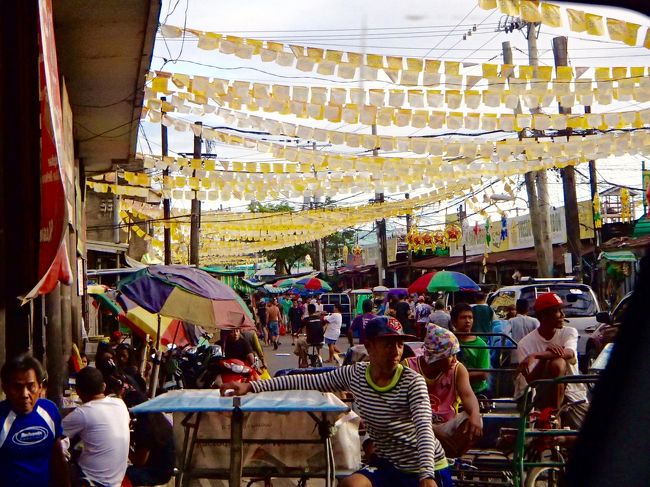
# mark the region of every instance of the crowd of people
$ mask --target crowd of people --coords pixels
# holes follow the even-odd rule
[[[136,421],[131,419],[128,409],[146,400],[137,377],[130,374],[126,349],[122,347],[113,354],[103,349],[99,358],[103,368],[86,366],[75,375],[75,390],[81,402],[76,407],[59,410],[56,404],[45,398],[45,373],[39,361],[26,354],[9,359],[2,367],[1,380],[7,399],[0,403],[0,422],[3,426],[0,435],[0,471],[3,475],[2,485],[21,487],[40,487],[49,485],[81,487],[121,487],[125,475],[133,486],[148,486],[164,484],[172,478],[175,461],[175,453],[172,425],[161,413],[139,415]],[[110,366],[114,356],[118,361]]]
[[[442,301],[433,301],[427,296],[398,298],[382,304],[369,299],[362,303],[362,312],[353,319],[346,336],[352,348],[356,341],[366,349],[367,361],[336,367],[328,373],[285,376],[269,380],[223,384],[222,392],[246,393],[285,389],[317,389],[323,391],[348,391],[354,398],[354,406],[363,421],[370,438],[364,442],[367,465],[341,482],[342,487],[394,485],[453,486],[447,460],[462,455],[483,435],[479,397],[491,394],[490,332],[510,336],[518,345],[508,360],[517,367],[516,393],[533,380],[577,374],[577,330],[564,326],[563,300],[553,293],[540,294],[534,304],[536,318],[528,317],[528,302],[521,300],[509,309],[507,319],[499,319],[479,294],[476,304],[458,303],[448,311]],[[39,361],[26,354],[5,362],[0,376],[7,399],[0,403],[0,470],[9,473],[7,485],[26,486],[46,485],[54,479],[56,485],[118,487],[126,474],[133,485],[160,485],[172,477],[175,458],[172,425],[162,414],[147,414],[132,422],[127,409],[146,400],[147,382],[137,364],[135,349],[115,335],[111,343],[99,344],[93,367],[84,367],[74,376],[80,405],[60,413],[56,405],[44,398],[45,375]],[[220,336],[225,357],[253,365],[257,355],[265,366],[262,343],[278,349],[281,329],[288,325],[295,350],[305,346],[328,347],[328,362],[334,362],[341,352],[337,345],[342,329],[342,310],[338,304],[327,314],[317,299],[305,300],[295,297],[254,304],[258,321],[262,326],[256,331],[232,330]],[[579,429],[589,404],[583,386],[552,384],[537,391],[536,407],[562,410],[562,424]],[[413,350],[403,344],[422,339],[421,349]],[[305,356],[299,352],[300,366],[306,366]]]

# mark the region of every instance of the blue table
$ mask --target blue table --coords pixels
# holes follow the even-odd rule
[[[334,479],[333,450],[331,442],[332,426],[338,417],[349,410],[346,405],[317,391],[286,391],[254,394],[238,397],[222,397],[217,390],[176,390],[164,394],[131,409],[133,413],[186,413],[182,422],[184,437],[179,469],[180,473],[176,480],[176,486],[188,486],[191,479],[206,478],[215,478],[228,479],[230,487],[239,487],[243,474],[247,477],[277,477],[284,476],[295,477],[303,466],[298,466],[290,472],[268,471],[244,471],[242,455],[244,443],[262,444],[267,443],[323,443],[326,462],[326,471],[322,474],[328,487],[332,486]],[[300,412],[309,414],[316,424],[320,439],[316,441],[283,439],[264,440],[243,438],[243,419],[245,413],[261,413],[285,413]],[[227,472],[217,469],[196,469],[191,465],[196,444],[223,443],[223,440],[211,438],[197,438],[202,416],[206,413],[218,413],[230,415],[230,467]]]

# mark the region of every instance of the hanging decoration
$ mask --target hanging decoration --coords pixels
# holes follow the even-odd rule
[[[220,108],[214,113],[223,119],[228,126],[260,130],[279,137],[294,137],[301,140],[314,140],[318,142],[370,150],[376,148],[388,151],[412,152],[416,154],[426,154],[450,157],[489,157],[496,153],[500,160],[508,156],[524,156],[528,159],[535,159],[542,155],[552,153],[571,153],[574,157],[580,154],[585,157],[593,159],[601,158],[600,154],[589,154],[589,152],[603,152],[601,145],[615,142],[618,150],[630,151],[643,150],[646,146],[643,140],[649,132],[642,130],[620,133],[599,133],[587,135],[575,135],[565,139],[536,140],[532,138],[492,141],[479,137],[465,136],[462,141],[445,137],[390,136],[386,135],[381,136],[315,128],[306,125],[283,122],[231,110]],[[144,158],[145,167],[150,168],[161,162],[182,165],[194,160],[183,158],[137,155]],[[609,114],[588,114],[588,126],[601,127],[605,116],[606,125],[618,123],[620,117]],[[282,163],[270,163],[260,167],[259,172],[281,173],[288,172]],[[216,140],[215,132],[225,132],[225,129],[216,129],[205,125],[200,128],[200,136],[209,140]],[[178,128],[179,119],[184,125],[189,122],[165,114],[162,121],[168,121],[171,127]],[[650,120],[650,109],[639,110],[639,119],[645,123]],[[240,167],[248,171],[249,163],[234,161],[230,161],[228,167]],[[220,160],[207,160],[214,162],[217,168],[223,165]],[[301,173],[301,168],[296,168],[296,172]]]
[[[461,241],[462,237],[462,231],[459,225],[453,224],[448,224],[445,229],[445,236],[446,240],[450,243],[457,243]]]
[[[501,217],[501,225],[500,240],[503,241],[507,239],[508,237],[507,216],[505,212],[502,212]]]
[[[621,212],[620,216],[622,222],[631,222],[632,220],[630,200],[630,194],[628,188],[622,188],[620,192],[620,196]]]
[[[594,226],[596,230],[602,228],[602,224],[601,207],[599,195],[596,192],[593,199],[593,214]]]
[[[197,114],[202,110],[207,113],[214,113],[219,109],[209,104],[209,99],[221,105],[228,103],[235,105],[249,104],[268,111],[274,106],[280,107],[279,103],[289,102],[288,108],[294,113],[300,103],[316,117],[328,118],[324,107],[349,105],[350,109],[368,107],[383,109],[390,107],[418,109],[427,108],[448,110],[477,109],[481,104],[493,108],[497,107],[514,108],[519,102],[523,107],[531,108],[535,106],[548,107],[556,102],[566,109],[583,103],[609,105],[615,101],[646,101],[650,82],[650,72],[644,67],[632,67],[596,68],[591,79],[583,74],[580,79],[572,80],[573,67],[559,67],[558,79],[551,79],[553,72],[550,66],[539,66],[536,77],[520,68],[520,77],[513,76],[490,79],[485,89],[434,89],[430,86],[423,88],[394,89],[372,88],[368,89],[326,86],[286,85],[211,78],[159,71],[147,74],[151,87],[145,87],[145,108],[160,112],[177,111],[183,113]],[[164,96],[168,99],[163,101],[159,96]],[[322,114],[318,107],[323,107]]]
[[[263,62],[273,62],[283,67],[294,68],[303,72],[316,72],[321,75],[332,76],[349,80],[362,73],[365,81],[377,81],[380,70],[394,83],[405,85],[436,85],[440,83],[442,73],[449,84],[460,84],[462,79],[460,71],[461,67],[477,66],[475,63],[462,63],[457,61],[390,56],[371,53],[350,52],[295,45],[288,45],[273,41],[266,41],[162,24],[160,31],[164,38],[194,37],[197,41],[197,48],[205,50],[218,50],[221,54],[234,55],[241,59],[251,59],[256,56]],[[525,8],[534,2],[513,0],[499,3],[503,13],[503,4],[511,5],[508,15],[522,18],[527,21],[539,22],[552,27],[560,27],[562,23],[559,6],[545,2],[540,12],[535,8]],[[632,45],[636,44],[639,25],[608,18],[607,26],[610,38]],[[574,32],[586,31],[593,35],[603,36],[602,17],[573,10],[587,16],[591,22],[572,22],[577,16],[568,14],[570,27]],[[477,80],[507,75],[513,69],[513,65],[504,65],[500,71],[498,65],[483,62],[480,66],[482,76],[467,77]],[[486,9],[496,8],[496,2],[479,0],[479,5]],[[533,71],[533,66],[519,66],[528,70]],[[646,32],[646,47],[650,47]]]
[[[567,8],[561,9],[559,5],[543,2],[536,2],[528,0],[478,0],[478,5],[485,10],[495,9],[498,7],[501,13],[514,17],[518,17],[527,22],[538,22],[548,27],[559,28],[563,27],[562,11],[566,12],[569,28],[572,32],[585,33],[599,37],[605,37],[605,24],[610,40],[621,42],[629,46],[636,46],[638,42],[638,32],[641,25],[613,18],[607,18],[604,24],[603,16],[579,10]],[[642,46],[650,50],[650,28],[647,28]]]
[[[347,102],[347,96],[342,96],[330,104],[325,100],[306,101],[305,95],[294,95],[287,85],[285,94],[273,96],[273,87],[278,85],[270,85],[264,95],[249,89],[238,90],[234,88],[231,94],[228,87],[218,90],[214,88],[207,95],[205,91],[182,93],[185,97],[172,97],[172,102],[162,101],[156,97],[166,95],[168,90],[155,91],[146,88],[143,116],[156,123],[163,121],[163,114],[176,111],[198,115],[213,113],[221,106],[226,105],[232,109],[239,110],[245,105],[247,111],[263,111],[338,123],[343,122],[356,124],[421,128],[428,127],[435,129],[446,127],[453,130],[457,129],[518,131],[529,128],[539,130],[553,129],[562,130],[567,128],[582,129],[616,128],[620,125],[624,126],[643,127],[650,113],[636,111],[583,114],[517,114],[477,112],[478,104],[466,107],[467,112],[453,111],[439,111],[404,107],[405,101],[395,102],[395,106],[379,106],[363,103]],[[549,107],[555,98],[555,94],[527,100],[523,95],[524,105]],[[639,81],[639,99],[646,101],[650,95],[650,77],[645,81]],[[614,89],[609,78],[606,87],[602,87],[597,91],[603,102],[609,100]],[[491,97],[497,99],[483,98],[485,106],[499,106],[498,98],[508,95],[501,89]],[[173,127],[181,131],[190,130],[190,122],[176,120]],[[505,107],[513,108],[520,102],[519,95],[513,95]],[[564,90],[561,99],[573,100],[576,96],[574,92]],[[158,72],[156,79],[166,80],[173,74]],[[635,82],[623,92],[634,93]],[[593,103],[593,99],[581,99],[583,103]],[[561,103],[567,107],[574,105],[565,100]],[[213,99],[215,104],[210,104],[208,99]]]

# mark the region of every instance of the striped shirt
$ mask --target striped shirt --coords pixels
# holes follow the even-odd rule
[[[420,479],[433,478],[435,470],[448,467],[444,451],[434,435],[432,427],[432,412],[424,378],[411,369],[399,366],[394,379],[388,386],[380,387],[372,382],[369,371],[369,363],[358,363],[350,366],[345,366],[324,374],[309,374],[278,377],[270,380],[250,382],[254,392],[281,390],[318,390],[324,392],[349,391],[353,394],[357,410],[367,429],[369,436],[373,439],[378,456],[388,461],[400,470],[407,472],[418,472]]]

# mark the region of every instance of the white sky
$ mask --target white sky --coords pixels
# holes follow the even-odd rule
[[[473,62],[502,62],[501,43],[510,40],[515,64],[528,64],[526,39],[521,32],[507,34],[495,30],[502,16],[497,10],[483,11],[477,5],[477,0],[432,1],[414,0],[310,0],[249,0],[238,2],[222,2],[191,0],[163,0],[161,23],[240,36],[334,49]],[[214,51],[199,50],[193,38],[163,41],[158,35],[151,68],[175,72],[224,78],[286,84],[323,85],[335,83],[337,78],[331,77],[326,81],[316,73],[304,73],[272,63],[241,59]],[[538,41],[540,64],[553,65],[552,38],[561,34],[569,36],[569,65],[576,66],[648,66],[650,59],[650,51],[642,47],[629,47],[610,40],[543,26]],[[641,158],[633,156],[597,162],[600,181],[641,187]],[[640,14],[620,9],[573,4],[572,7],[648,26],[650,19]],[[138,150],[160,154],[160,125],[142,122],[147,141],[141,136]],[[269,156],[244,149],[217,146],[219,158],[236,158],[240,160],[262,160]],[[169,129],[170,152],[192,152],[191,133],[179,133]],[[549,172],[552,205],[562,205],[562,188],[558,172]],[[650,105],[633,102],[591,107],[596,112],[646,108]],[[364,127],[293,119],[301,124],[339,130],[370,130]],[[433,131],[381,127],[380,134],[395,135],[424,135]],[[589,199],[589,181],[578,174],[578,200]],[[437,223],[444,219],[444,213],[421,218],[422,225]],[[345,200],[346,204],[366,201],[373,196],[367,194]],[[478,29],[464,41],[463,36],[475,24]],[[229,202],[227,206],[244,206],[246,202]],[[577,171],[587,175],[587,166],[581,165]],[[404,222],[393,222],[392,227],[398,230]],[[424,209],[421,213],[430,214],[435,206]],[[262,114],[268,118],[282,118],[273,114]],[[386,197],[402,199],[403,193]],[[645,27],[640,27],[639,38],[645,34]],[[356,81],[345,86],[360,86]],[[454,202],[437,205],[443,208]],[[525,205],[518,199],[520,209]],[[518,195],[525,197],[524,189]],[[507,204],[501,208],[514,208]],[[337,147],[333,150],[350,150]]]

